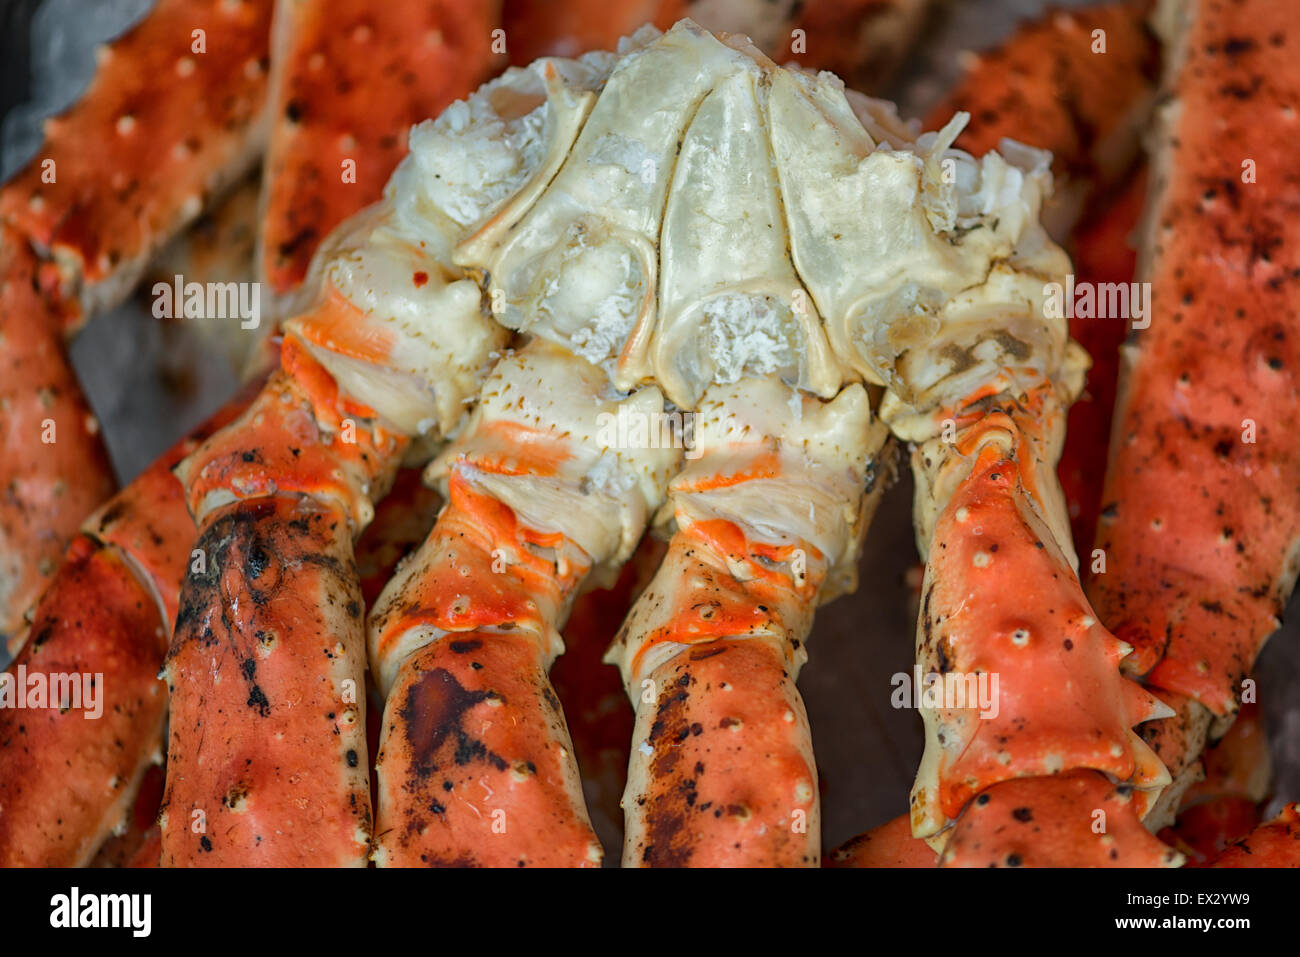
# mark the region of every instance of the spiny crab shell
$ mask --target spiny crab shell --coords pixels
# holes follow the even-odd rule
[[[1069,271],[1068,260],[1037,224],[1039,208],[1050,183],[1047,154],[1010,142],[979,160],[949,147],[966,118],[919,137],[885,104],[845,90],[837,77],[776,66],[742,36],[714,36],[686,19],[665,33],[647,27],[622,42],[619,52],[543,60],[508,72],[410,133],[411,152],[392,179],[384,202],[327,245],[315,265],[316,288],[343,295],[367,313],[362,329],[322,329],[318,311],[287,323],[349,392],[405,433],[453,432],[474,392],[475,375],[504,342],[497,323],[554,341],[605,369],[620,390],[653,380],[677,407],[692,408],[709,385],[770,373],[824,398],[857,377],[888,389],[885,418],[906,438],[922,440],[938,432],[935,412],[957,401],[976,384],[997,380],[1023,389],[1058,380],[1067,399],[1079,388],[1084,363],[1062,320],[1044,316],[1045,283]]]

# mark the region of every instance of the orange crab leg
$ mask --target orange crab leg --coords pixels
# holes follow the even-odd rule
[[[378,4],[364,0],[286,0],[278,5],[273,37],[272,132],[265,166],[266,194],[260,233],[261,259],[258,271],[275,296],[290,293],[302,283],[317,245],[345,218],[377,199],[397,163],[407,153],[407,132],[413,124],[438,115],[450,102],[469,93],[499,65],[491,49],[493,28],[498,25],[500,0],[399,0]]]
[[[630,553],[644,521],[621,519],[648,512],[639,492],[610,495],[603,486],[590,487],[592,465],[613,456],[621,477],[639,465],[662,473],[677,454],[674,450],[612,452],[594,432],[610,389],[604,372],[558,347],[539,341],[501,362],[488,380],[472,423],[434,469],[447,469],[449,500],[428,541],[390,584],[371,616],[371,655],[386,702],[378,763],[377,862],[384,866],[474,865],[479,866],[588,866],[600,863],[602,852],[588,818],[567,725],[546,673],[562,646],[557,631],[579,586],[596,564],[612,570]],[[553,515],[576,507],[587,510],[603,527],[623,527],[615,542]],[[548,403],[535,391],[566,380],[566,398]],[[633,394],[628,402],[661,404],[653,391]],[[541,511],[528,501],[536,495],[557,496]]]
[[[865,469],[874,468],[888,433],[872,421],[863,389],[851,386],[831,403],[791,395],[786,388],[741,381],[751,392],[706,394],[696,451],[701,453],[672,485],[676,530],[658,572],[632,609],[606,660],[619,664],[637,712],[624,806],[624,866],[816,866],[820,861],[820,809],[808,718],[795,684],[816,605],[846,589],[846,563],[853,559],[883,485],[865,479]],[[757,502],[765,497],[783,504],[763,510],[754,526],[711,515],[709,502]],[[808,439],[832,424],[859,438],[833,447]],[[734,407],[759,417],[765,428],[730,430],[725,424]],[[788,421],[775,417],[793,401],[802,408]]]
[[[248,863],[274,866],[364,864],[369,850],[370,810],[366,765],[362,601],[352,550],[353,530],[363,527],[372,513],[364,488],[383,489],[406,442],[376,426],[360,427],[355,442],[346,442],[341,399],[330,375],[291,338],[282,351],[282,367],[244,415],[181,464],[192,513],[201,517],[196,551],[204,560],[185,577],[175,633],[165,668],[172,703],[167,784],[161,817],[164,866]],[[235,503],[222,506],[218,495],[234,491]]]
[[[781,44],[777,62],[793,59],[808,67],[834,72],[845,79],[853,89],[868,92],[876,91],[891,78],[922,28],[931,0],[807,0],[801,3],[789,3],[791,18],[777,36]],[[798,50],[794,46],[796,36],[800,41]]]
[[[285,497],[268,497],[215,510],[197,544],[209,558],[206,573],[188,576],[166,672],[172,699],[167,785],[161,816],[164,866],[250,864],[281,866],[310,862],[323,865],[364,864],[368,850],[370,816],[360,635],[363,607],[352,561],[348,518],[338,507]],[[185,746],[193,738],[204,742],[201,752]],[[215,716],[229,716],[223,728]]]
[[[112,474],[92,417],[57,341],[59,330],[70,331],[92,313],[125,297],[159,247],[199,214],[206,202],[249,169],[262,146],[272,0],[160,0],[147,18],[104,49],[90,87],[68,112],[47,122],[42,150],[0,193],[2,302],[4,384],[0,405],[13,408],[5,417],[0,489],[0,632],[15,633],[18,619],[37,597],[76,524],[113,490]],[[29,245],[52,261],[16,264]],[[41,308],[32,288],[38,287],[55,307]],[[19,300],[12,287],[24,286]]]
[[[91,86],[68,112],[47,122],[42,152],[0,193],[0,218],[18,228],[36,248],[54,257],[53,279],[71,299],[80,299],[86,316],[125,297],[155,252],[203,209],[205,202],[250,169],[263,143],[272,0],[160,0],[143,22],[104,49]]]
[[[554,3],[547,0],[504,0],[503,23],[511,64],[524,65],[544,56],[574,57],[592,50],[614,50],[620,38],[631,34],[643,24],[650,23],[665,30],[686,13],[686,0],[572,0],[564,3]]]
[[[1117,669],[1126,649],[1094,617],[1077,579],[1041,516],[1047,513],[1033,480],[1034,437],[1044,426],[1044,411],[1026,413],[1013,406],[986,415],[960,433],[949,469],[970,469],[938,517],[929,551],[917,656],[926,673],[997,676],[996,702],[948,701],[938,709],[924,709],[928,746],[913,794],[912,821],[919,835],[935,834],[935,823],[956,818],[971,799],[998,783],[1090,767],[1137,788],[1157,789],[1169,779],[1162,764],[1130,728],[1169,711]],[[1145,811],[1141,790],[1133,803]],[[1061,823],[1073,833],[1077,822]]]
[[[1074,866],[1144,867],[1177,865],[1182,858],[1143,827],[1139,802],[1130,788],[1112,783],[1104,774],[1089,770],[1073,770],[1055,777],[1031,777],[1008,781],[984,791],[970,805],[951,833],[941,859],[943,866],[967,867]]]
[[[48,584],[63,550],[85,516],[113,492],[114,480],[97,421],[83,396],[65,351],[60,330],[61,314],[37,288],[39,263],[24,240],[12,229],[0,226],[0,635],[11,636],[11,652],[17,652],[23,616]]]
[[[1053,152],[1057,190],[1045,218],[1053,234],[1064,235],[1080,217],[1088,200],[1116,184],[1138,156],[1139,136],[1146,123],[1155,94],[1158,47],[1146,24],[1152,0],[1122,0],[1097,6],[1057,12],[1023,26],[996,50],[975,55],[958,89],[930,113],[927,128],[943,124],[957,109],[969,112],[972,120],[956,143],[976,156],[997,148],[1004,136]]]
[[[1293,803],[1286,806],[1274,819],[1259,826],[1246,837],[1228,848],[1207,866],[1218,868],[1245,868],[1250,867],[1291,868],[1300,867],[1300,805]]]
[[[84,866],[131,806],[142,776],[159,755],[168,699],[158,675],[176,611],[178,588],[190,554],[185,550],[193,535],[193,524],[171,467],[195,449],[204,436],[232,419],[243,403],[238,399],[191,436],[180,442],[86,521],[36,607],[26,643],[4,676],[15,683],[19,675],[93,675],[102,716],[87,721],[85,708],[61,709],[56,700],[34,709],[0,708],[0,862],[7,865]]]
[[[903,814],[887,823],[855,837],[841,845],[826,856],[824,866],[832,868],[932,868],[938,865],[939,855],[923,840],[913,837],[909,815]]]
[[[1180,10],[1171,84],[1179,105],[1167,111],[1144,259],[1156,316],[1126,353],[1097,545],[1107,554],[1107,571],[1092,578],[1089,588],[1099,612],[1135,650],[1126,665],[1155,686],[1190,696],[1220,716],[1234,712],[1242,685],[1295,583],[1299,516],[1293,490],[1300,463],[1290,438],[1297,403],[1294,372],[1300,357],[1285,317],[1296,312],[1300,263],[1295,186],[1284,177],[1255,176],[1250,169],[1289,169],[1292,138],[1271,117],[1300,98],[1300,79],[1292,68],[1300,42],[1284,9],[1263,1],[1229,5],[1190,3]],[[1170,489],[1187,489],[1172,500]]]
[[[377,618],[382,643],[417,627],[455,633],[416,652],[403,666],[389,694],[379,753],[378,835],[380,863],[386,866],[560,866],[599,863],[600,851],[587,819],[564,718],[546,675],[545,622],[537,609],[559,609],[588,567],[572,562],[563,571],[527,557],[529,536],[509,509],[467,487],[463,480],[453,475],[450,500],[434,528],[429,547],[445,563],[403,593],[404,610],[398,616]],[[514,543],[520,562],[495,575],[493,553]]]

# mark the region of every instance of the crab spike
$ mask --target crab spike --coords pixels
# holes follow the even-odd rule
[[[143,21],[103,50],[91,86],[68,112],[46,124],[46,141],[34,160],[0,192],[0,218],[22,231],[36,248],[51,255],[58,267],[59,285],[70,299],[79,299],[87,316],[120,301],[134,285],[154,252],[200,213],[206,202],[250,169],[263,145],[272,0],[160,0]]]
[[[1171,784],[1145,816],[1150,830],[1157,831],[1172,822],[1188,788],[1203,775],[1203,769],[1200,758],[1211,726],[1212,716],[1208,710],[1188,697],[1169,692],[1160,692],[1160,697],[1172,713],[1143,724],[1139,733],[1154,754],[1168,770]]]
[[[1126,666],[1158,687],[1194,697],[1218,716],[1235,711],[1243,680],[1277,621],[1300,569],[1300,515],[1292,478],[1300,469],[1294,433],[1300,348],[1286,318],[1300,308],[1295,277],[1300,274],[1300,223],[1286,212],[1297,205],[1297,185],[1285,177],[1254,176],[1249,170],[1288,167],[1294,147],[1285,118],[1300,98],[1300,76],[1292,67],[1300,51],[1300,38],[1286,9],[1266,0],[1229,4],[1190,1],[1166,6],[1170,102],[1161,110],[1155,163],[1161,170],[1147,214],[1140,279],[1149,280],[1157,313],[1124,353],[1121,386],[1097,543],[1106,555],[1106,573],[1093,576],[1088,587],[1100,616],[1135,649]]]
[[[387,179],[407,150],[406,130],[468,94],[500,64],[492,49],[494,28],[499,25],[500,0],[393,0],[379,5],[365,0],[291,0],[278,4],[273,34],[274,62],[271,99],[272,132],[264,173],[271,187],[266,194],[261,225],[259,274],[276,297],[283,298],[302,284],[317,246],[340,222],[379,198]]]
[[[825,857],[824,866],[831,868],[933,868],[938,865],[939,855],[923,840],[913,837],[911,829],[910,815],[903,814],[887,823],[853,838],[838,847]]]
[[[63,346],[61,311],[37,289],[39,262],[19,233],[4,226],[0,231],[0,411],[0,596],[0,635],[10,636],[10,653],[17,653],[24,615],[45,589],[64,549],[85,515],[113,492],[114,479],[97,421],[81,392]]]
[[[853,562],[882,484],[866,481],[867,470],[875,471],[887,431],[872,419],[865,391],[855,384],[828,403],[802,396],[774,379],[750,379],[706,391],[697,414],[693,460],[673,483],[671,497],[677,529],[659,571],[630,613],[606,660],[619,665],[637,714],[624,808],[626,823],[624,866],[818,865],[820,857],[819,801],[807,716],[795,686],[816,604],[852,587]]]
[[[1090,770],[1073,770],[1054,777],[1032,777],[1006,781],[989,788],[970,803],[949,834],[940,863],[946,867],[1178,867],[1184,857],[1161,842],[1144,827],[1130,787],[1113,785],[1104,775]]]

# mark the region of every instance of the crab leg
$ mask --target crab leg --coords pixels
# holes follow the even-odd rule
[[[131,806],[142,776],[159,755],[168,701],[157,675],[163,660],[194,528],[172,467],[217,428],[234,418],[244,402],[237,399],[192,435],[181,441],[84,523],[35,609],[26,642],[4,676],[18,695],[27,693],[18,676],[42,676],[49,683],[55,675],[94,680],[96,720],[89,720],[89,707],[65,708],[53,699],[34,709],[0,707],[0,866],[84,866]]]
[[[698,404],[694,451],[700,454],[674,481],[670,497],[676,529],[663,564],[629,615],[607,659],[619,665],[638,714],[625,797],[624,866],[817,865],[820,853],[818,788],[807,717],[795,684],[816,605],[852,588],[857,551],[883,484],[876,481],[877,460],[887,431],[872,419],[866,391],[852,385],[830,403],[802,397],[777,381],[746,378],[734,386],[714,386]]]
[[[485,386],[471,425],[433,467],[433,474],[446,476],[450,498],[426,544],[391,583],[371,615],[371,658],[387,702],[380,745],[376,862],[383,866],[466,864],[489,866],[598,864],[602,854],[588,820],[568,732],[546,672],[563,645],[557,632],[577,588],[594,566],[617,566],[629,556],[679,454],[670,447],[627,451],[601,444],[596,434],[604,417],[649,417],[663,410],[659,391],[649,388],[619,401],[600,369],[542,339],[499,363]],[[593,477],[600,469],[609,473],[602,486]],[[562,398],[553,391],[555,382],[565,382]]]
[[[121,301],[157,250],[200,212],[206,200],[239,178],[252,164],[262,144],[271,0],[161,0],[143,22],[103,50],[91,87],[65,115],[46,121],[44,146],[31,163],[0,191],[1,251],[6,291],[0,314],[4,327],[4,404],[10,407],[3,436],[7,452],[0,460],[0,630],[14,636],[20,617],[39,596],[75,526],[112,491],[113,481],[106,454],[58,339],[96,311]],[[49,307],[28,292],[16,300],[11,288],[19,279],[25,288],[40,289]],[[28,245],[50,261],[16,266]]]
[[[259,235],[259,275],[277,301],[276,313],[303,281],[317,246],[343,219],[376,200],[407,147],[406,132],[411,125],[441,112],[452,100],[468,94],[500,64],[491,47],[491,33],[500,21],[500,0],[400,0],[378,4],[362,0],[280,0],[272,33],[271,136],[263,174],[268,183]]]
[[[60,315],[37,288],[40,264],[23,239],[11,229],[0,226],[0,635],[10,635],[10,653],[16,653],[22,637],[22,617],[44,590],[66,545],[84,516],[113,492],[114,481],[97,422],[80,390],[64,349]]]
[[[206,200],[234,182],[252,166],[264,143],[269,31],[273,0],[160,0],[144,21],[101,51],[99,66],[89,89],[65,115],[47,121],[45,143],[36,159],[0,192],[0,218],[17,228],[33,246],[53,259],[46,284],[57,286],[69,300],[79,301],[86,317],[119,301],[130,291],[154,253],[202,210]],[[116,171],[107,183],[104,170]]]
[[[912,798],[913,831],[942,847],[945,830],[973,797],[999,782],[1083,768],[1110,773],[1147,794],[1133,803],[1142,810],[1167,781],[1167,773],[1131,727],[1169,711],[1118,672],[1124,648],[1096,622],[1074,573],[1065,507],[1054,470],[1063,437],[1064,409],[1081,385],[1084,359],[1066,335],[1064,315],[1046,311],[1048,290],[1069,271],[1068,261],[1037,225],[1048,157],[1010,142],[978,162],[945,149],[959,131],[963,116],[910,152],[875,151],[862,162],[893,188],[855,197],[860,183],[810,178],[795,196],[794,208],[854,211],[807,221],[803,255],[795,230],[794,258],[827,320],[831,344],[863,376],[887,387],[880,414],[899,437],[913,442],[918,544],[927,563],[917,641],[923,687],[914,690],[927,731],[926,750]],[[860,272],[848,279],[823,271],[812,251],[839,243],[853,248]],[[984,683],[979,703],[965,692]]]
[[[1245,837],[1228,848],[1207,866],[1217,868],[1291,868],[1300,867],[1300,804],[1292,803],[1285,806],[1274,819],[1262,824]]]
[[[1300,361],[1285,317],[1296,312],[1300,258],[1294,182],[1264,172],[1288,168],[1291,143],[1283,121],[1300,97],[1300,74],[1292,68],[1299,41],[1285,10],[1263,1],[1229,5],[1189,2],[1168,4],[1162,11],[1170,36],[1171,87],[1176,97],[1161,115],[1161,139],[1142,268],[1158,313],[1125,354],[1120,396],[1097,545],[1106,553],[1107,569],[1089,582],[1096,608],[1134,649],[1125,666],[1159,688],[1191,697],[1219,717],[1232,714],[1261,645],[1273,631],[1296,579],[1299,523],[1293,491],[1300,464],[1288,438],[1297,405],[1293,369]],[[1169,491],[1190,483],[1173,511]]]

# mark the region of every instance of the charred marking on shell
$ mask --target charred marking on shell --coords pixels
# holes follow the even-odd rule
[[[436,668],[424,673],[411,685],[401,711],[404,731],[411,747],[413,771],[419,779],[428,778],[438,767],[438,758],[451,738],[456,742],[451,760],[457,765],[464,765],[476,760],[486,760],[502,772],[508,767],[504,759],[488,750],[484,744],[466,733],[462,725],[465,715],[476,705],[488,699],[492,692],[467,690],[447,669]]]

